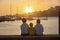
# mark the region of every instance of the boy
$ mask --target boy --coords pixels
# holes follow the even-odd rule
[[[29,35],[31,36],[35,35],[35,29],[33,28],[33,24],[31,22],[30,25],[28,32],[29,30]]]

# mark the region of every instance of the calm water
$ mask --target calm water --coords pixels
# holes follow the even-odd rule
[[[2,22],[0,24],[0,35],[20,35],[21,33],[20,26],[22,23],[21,19],[20,21],[14,21],[6,22],[8,21]],[[59,34],[59,18],[57,17],[49,17],[48,20],[41,20],[41,24],[43,24],[44,30],[44,34]],[[29,24],[31,22],[35,25],[36,24],[36,20],[33,20],[29,21],[28,19],[27,23]]]

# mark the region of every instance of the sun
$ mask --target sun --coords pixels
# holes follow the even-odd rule
[[[32,12],[32,8],[27,8],[26,7],[25,12],[28,13]]]

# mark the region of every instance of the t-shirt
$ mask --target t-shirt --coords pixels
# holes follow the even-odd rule
[[[28,24],[24,23],[21,25],[21,34],[27,34],[28,32]]]
[[[37,35],[43,34],[43,28],[42,24],[36,24],[35,26],[35,30]]]
[[[30,27],[28,31],[29,31],[29,35],[34,35],[35,33],[35,29],[32,27]]]

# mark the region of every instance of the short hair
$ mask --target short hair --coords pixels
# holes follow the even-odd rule
[[[32,25],[33,27],[33,23],[28,24],[31,26]]]
[[[40,19],[39,20],[38,18],[37,23],[40,23]]]
[[[25,23],[26,21],[26,19],[24,18],[22,18],[22,22]]]

